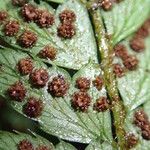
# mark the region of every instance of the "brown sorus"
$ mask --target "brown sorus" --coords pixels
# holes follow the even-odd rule
[[[36,20],[36,22],[41,28],[45,28],[43,27],[48,28],[54,24],[54,15],[50,13],[46,10],[38,10],[38,16]]]
[[[36,7],[31,4],[26,4],[22,7],[21,12],[22,17],[23,15],[24,20],[28,22],[33,21],[35,21],[36,20],[38,16],[38,12]]]
[[[14,36],[19,32],[20,26],[18,21],[13,20],[8,22],[7,22],[4,27],[4,32],[6,36]]]
[[[46,46],[40,51],[38,55],[40,55],[38,56],[45,59],[49,58],[47,59],[54,60],[56,58],[57,50],[53,47],[49,45]]]
[[[136,33],[136,36],[138,36],[142,38],[144,38],[148,37],[148,36],[150,32],[150,19],[148,19],[148,21],[147,19],[141,27],[140,27]]]
[[[138,60],[135,56],[130,55],[125,59],[124,58],[123,63],[126,68],[131,71],[137,69],[139,61]]]
[[[115,56],[122,58],[120,59],[125,59],[128,55],[127,48],[122,44],[117,44],[114,48]]]
[[[133,133],[128,133],[125,138],[126,140],[126,144],[127,148],[131,149],[131,148],[135,147],[138,143],[139,140],[138,139]]]
[[[46,69],[41,68],[39,69],[35,69],[30,75],[30,80],[33,85],[37,87],[44,87],[49,79],[49,77],[48,73]]]
[[[150,140],[150,122],[146,122],[148,123],[144,125],[142,129],[142,137],[146,140]]]
[[[25,32],[21,34],[18,40],[18,41],[20,45],[21,46],[25,48],[30,48],[34,46],[38,39],[36,34],[34,32],[27,30],[25,31],[23,31]]]
[[[86,112],[87,111],[89,106],[90,106],[91,100],[91,98],[87,92],[79,91],[80,92],[75,92],[73,95],[71,103],[73,108],[76,110],[83,111],[81,112]]]
[[[76,16],[74,12],[72,10],[66,9],[62,11],[59,15],[60,20],[62,23],[66,22],[70,22],[71,23],[75,21],[76,20]]]
[[[68,90],[69,86],[67,82],[66,81],[63,76],[59,75],[55,77],[54,77],[50,83],[49,81],[48,88],[48,92],[52,95],[56,97],[61,97],[65,96]]]
[[[118,64],[114,64],[113,67],[113,72],[114,72],[116,76],[120,78],[124,76],[125,71],[123,67],[119,64],[117,63]]]
[[[0,24],[1,24],[7,19],[8,15],[9,14],[5,11],[0,11]]]
[[[143,26],[145,29],[146,30],[150,33],[150,18],[148,19],[144,22]]]
[[[112,4],[111,0],[100,0],[100,4],[103,9],[107,11],[112,9]]]
[[[73,24],[69,23],[64,23],[60,25],[57,30],[58,36],[63,38],[70,39],[75,35],[76,31],[75,30],[75,26]]]
[[[90,80],[84,77],[79,77],[78,79],[77,77],[76,83],[76,87],[82,90],[88,90],[90,87]]]
[[[107,98],[105,97],[99,97],[101,98],[97,99],[93,106],[93,109],[99,112],[103,112],[106,111],[109,107],[109,103],[107,102],[109,102]]]
[[[147,125],[148,119],[148,117],[144,111],[145,110],[139,109],[141,110],[136,111],[134,115],[134,124],[140,128],[142,128],[146,123]]]
[[[20,141],[18,145],[18,150],[34,150],[34,148],[31,142],[25,139],[25,140]]]
[[[25,115],[26,114],[28,117],[32,118],[36,118],[40,116],[42,112],[43,108],[43,102],[42,101],[37,99],[33,97],[31,97],[27,100],[29,101],[24,105],[23,111]]]
[[[142,52],[145,48],[145,44],[144,39],[138,36],[134,36],[130,41],[130,47],[136,52]]]
[[[22,75],[27,75],[31,73],[33,69],[33,63],[31,58],[24,58],[22,59],[18,62],[17,67],[19,71]]]
[[[52,150],[46,146],[42,145],[41,145],[34,150]]]
[[[150,123],[148,119],[148,117],[144,111],[145,110],[137,110],[139,111],[135,112],[134,116],[134,120],[133,123],[140,128],[142,133],[142,137],[147,140],[150,140]]]
[[[12,0],[12,4],[15,6],[21,6],[19,7],[26,5],[24,4],[28,3],[28,0]]]
[[[139,38],[144,38],[148,37],[149,33],[149,30],[148,29],[144,27],[144,25],[140,27],[136,32],[136,36],[141,37]]]
[[[20,81],[17,82],[10,86],[8,90],[7,89],[8,94],[10,97],[11,98],[14,100],[21,102],[23,101],[26,95],[26,90],[22,83],[23,82],[18,82]]]
[[[98,89],[96,90],[101,90],[103,85],[103,81],[102,77],[98,76],[97,76],[93,82],[93,85]]]

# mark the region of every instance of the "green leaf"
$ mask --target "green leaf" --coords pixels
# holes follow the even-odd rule
[[[35,148],[36,148],[41,145],[46,146],[52,150],[54,150],[54,148],[52,144],[53,143],[51,143],[45,139],[41,137],[36,135],[37,136],[32,136],[27,134],[21,133],[13,133],[4,131],[0,131],[0,150],[10,150],[11,147],[11,150],[17,150],[18,148],[18,144],[23,140],[27,140],[31,142],[34,147]]]
[[[90,143],[85,150],[114,150],[116,149],[112,147],[111,143],[107,142],[108,141],[104,142],[99,141],[101,140],[97,140],[95,141]]]
[[[75,147],[70,144],[63,141],[60,142],[60,143],[56,145],[56,150],[77,150]]]
[[[145,41],[146,49],[141,53],[137,53],[130,49],[129,44],[130,38],[129,38],[125,41],[122,42],[122,45],[123,44],[127,47],[128,51],[129,54],[134,55],[138,58],[139,62],[139,64],[138,69],[134,71],[130,71],[126,73],[124,77],[120,78],[117,79],[118,83],[118,88],[120,92],[122,98],[127,109],[130,111],[136,108],[140,105],[149,100],[150,94],[150,77],[149,79],[150,73],[149,71],[150,67],[150,50],[149,52],[150,46],[150,37],[148,37]],[[118,59],[114,61],[117,62],[121,62]]]
[[[118,3],[114,5],[111,11],[103,11],[102,13],[106,27],[107,31],[109,35],[112,35],[112,39],[113,45],[117,44],[119,42],[124,39],[131,34],[137,30],[145,20],[148,16],[150,11],[150,1],[148,0],[125,0],[122,2]]]
[[[100,92],[93,86],[92,82],[97,75],[102,75],[102,71],[100,70],[100,66],[91,62],[74,75],[72,80],[70,76],[66,71],[55,66],[48,68],[40,61],[34,61],[35,68],[46,68],[49,74],[51,81],[54,76],[61,75],[65,78],[70,85],[69,91],[65,97],[59,98],[55,98],[50,95],[47,91],[47,87],[42,88],[40,89],[36,89],[32,87],[28,80],[28,76],[23,77],[18,74],[15,67],[20,58],[23,58],[25,54],[21,52],[17,52],[13,50],[3,49],[0,53],[0,63],[3,64],[3,70],[0,74],[0,95],[2,95],[8,99],[6,92],[10,85],[19,80],[23,82],[28,92],[27,97],[31,97],[33,96],[43,100],[44,104],[45,104],[44,109],[41,116],[36,120],[41,124],[41,128],[46,132],[53,134],[63,139],[84,143],[88,143],[92,140],[99,138],[105,140],[112,141],[111,126],[111,119],[109,110],[99,113],[93,110],[93,105],[96,100],[97,99],[102,96],[106,96],[106,91],[104,86]],[[72,96],[75,91],[79,91],[75,87],[75,80],[79,77],[88,77],[91,81],[91,86],[88,92],[92,99],[92,102],[87,113],[80,112],[76,111],[72,108],[71,103]],[[27,98],[25,98],[25,101],[21,103],[12,101],[8,102],[13,106],[14,109],[23,114],[22,109],[23,105],[27,102]]]
[[[73,82],[71,88],[70,87],[69,97],[67,96],[63,99],[58,100],[58,99],[54,100],[51,105],[50,110],[47,114],[48,115],[43,116],[43,120],[45,120],[48,126],[44,126],[44,122],[42,129],[46,131],[50,130],[52,133],[56,132],[55,134],[61,138],[73,141],[80,142],[89,143],[91,140],[97,138],[95,137],[99,137],[102,139],[106,139],[111,140],[111,126],[110,115],[109,111],[107,111],[103,113],[97,113],[92,110],[92,106],[96,99],[103,95],[104,97],[106,94],[104,87],[101,91],[97,91],[92,85],[88,92],[92,98],[92,103],[88,113],[76,112],[72,109],[70,102],[72,95],[77,89],[74,88],[75,84],[75,80],[77,77],[81,77],[81,76],[90,78],[91,80],[93,79],[95,75],[99,75],[101,72],[98,65],[90,64],[88,64],[88,65],[80,70],[73,78]],[[52,119],[47,122],[46,119],[47,121],[50,115]]]
[[[50,12],[55,15],[55,24],[51,27],[48,29],[38,27],[35,23],[31,22],[32,23],[25,23],[21,16],[19,15],[20,13],[20,8],[13,7],[10,1],[6,0],[0,7],[0,9],[7,10],[10,16],[10,19],[14,19],[18,20],[21,26],[21,28],[17,36],[15,37],[6,37],[3,32],[3,26],[1,26],[1,28],[0,37],[16,49],[17,48],[25,51],[30,53],[35,56],[47,45],[51,45],[57,49],[57,54],[56,58],[53,62],[50,60],[47,61],[50,63],[54,63],[54,64],[68,68],[75,69],[80,69],[83,65],[87,64],[90,59],[95,61],[96,63],[97,61],[97,49],[95,40],[91,24],[89,18],[87,10],[79,1],[74,0],[70,0],[59,6],[55,14],[55,10],[54,10],[44,2],[37,6],[42,9],[46,9]],[[63,39],[57,36],[57,29],[60,23],[59,17],[59,13],[60,13],[65,9],[69,9],[75,12],[76,16],[75,26],[76,30],[76,35],[71,39]],[[38,40],[36,44],[33,48],[27,49],[21,48],[16,41],[16,38],[26,29],[28,29],[32,31],[38,35]]]

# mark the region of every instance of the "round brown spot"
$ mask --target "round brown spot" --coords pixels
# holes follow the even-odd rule
[[[135,56],[130,55],[130,56],[127,57],[123,62],[123,63],[127,69],[132,71],[133,70],[137,69],[139,61],[138,60]]]
[[[49,77],[48,73],[46,69],[40,68],[42,69],[35,69],[30,75],[30,80],[33,85],[37,87],[44,87],[49,79]]]
[[[47,28],[53,25],[54,23],[54,15],[53,15],[46,10],[38,10],[38,16],[36,22],[41,28],[45,28],[43,27]]]
[[[32,97],[28,99],[28,101],[24,106],[23,110],[24,114],[26,114],[28,117],[32,118],[36,118],[40,116],[42,112],[43,108],[43,102],[42,101],[37,99],[33,97]]]
[[[148,29],[146,28],[143,27],[145,26],[142,26],[137,30],[136,35],[137,36],[141,38],[145,38],[148,37],[149,33]]]
[[[18,62],[17,67],[19,71],[22,75],[27,75],[31,73],[33,69],[33,63],[31,58],[25,58],[23,59],[22,59]]]
[[[127,148],[131,149],[131,148],[135,147],[138,143],[139,140],[138,139],[133,133],[128,133],[125,138],[126,140],[126,144]]]
[[[7,19],[8,15],[9,14],[5,11],[0,11],[0,24],[1,24]]]
[[[124,76],[125,69],[124,71],[123,67],[119,64],[114,64],[113,67],[113,72],[114,72],[116,76],[120,78]]]
[[[46,146],[42,145],[41,145],[34,150],[52,150]]]
[[[142,52],[145,48],[145,44],[144,39],[137,36],[135,36],[131,39],[130,43],[130,47],[136,52]]]
[[[28,0],[12,0],[12,4],[15,6],[21,6],[19,7],[26,5],[24,4],[28,3]]]
[[[35,21],[36,20],[38,16],[38,12],[36,7],[31,4],[26,4],[22,7],[21,12],[22,17],[23,15],[24,20],[28,22],[33,21]]]
[[[19,31],[20,26],[18,22],[13,20],[14,21],[10,21],[5,24],[4,28],[4,32],[6,36],[15,36]]]
[[[140,109],[142,110],[137,110],[139,111],[135,112],[134,117],[134,121],[133,122],[136,126],[140,128],[142,133],[142,137],[147,140],[150,140],[150,120],[149,122],[147,114],[143,111],[145,110]]]
[[[119,57],[124,60],[128,55],[127,49],[123,44],[119,44],[114,47],[115,56]]]
[[[7,92],[8,92],[8,94],[10,97],[11,98],[14,100],[21,102],[23,101],[26,95],[26,90],[22,83],[20,82],[16,82],[15,84],[11,85]]]
[[[56,58],[57,50],[53,47],[48,45],[44,47],[43,50],[41,50],[39,54],[38,53],[39,57],[47,59],[47,58],[51,60],[54,60]]]
[[[107,98],[105,97],[100,97],[100,98],[96,100],[96,102],[93,107],[93,109],[99,112],[103,112],[107,110],[109,107],[109,102]]]
[[[144,111],[145,110],[139,109],[141,110],[136,111],[134,115],[134,121],[133,121],[135,125],[139,127],[140,128],[142,128],[146,123],[147,125],[148,119],[148,117]]]
[[[143,126],[142,131],[142,137],[146,140],[150,140],[150,122],[149,122]]]
[[[75,93],[74,92],[72,99],[71,104],[72,102],[72,107],[76,110],[82,111],[83,112],[87,111],[88,107],[89,107],[91,102],[91,98],[87,92],[80,91]]]
[[[141,27],[140,27],[136,33],[136,36],[139,36],[141,38],[145,38],[149,36],[150,30],[150,19],[148,19],[148,21],[147,19]]]
[[[103,81],[102,77],[98,76],[97,76],[93,82],[93,85],[98,89],[96,90],[101,90],[103,85]]]
[[[66,22],[70,22],[71,23],[75,21],[76,20],[76,16],[74,12],[71,10],[66,9],[62,11],[59,15],[60,20],[62,23]]]
[[[112,4],[111,0],[101,0],[100,2],[100,6],[105,10],[107,11],[112,9]]]
[[[80,77],[76,80],[76,84],[77,88],[81,89],[82,90],[88,90],[90,87],[90,80],[84,77]]]
[[[19,142],[21,143],[18,144],[18,150],[34,150],[34,148],[31,142],[27,140],[23,140]]]
[[[75,26],[73,24],[69,23],[65,23],[61,24],[58,28],[57,33],[58,31],[58,36],[64,38],[70,39],[74,36],[76,31],[75,30]]]
[[[19,37],[18,41],[20,45],[21,46],[25,48],[30,48],[35,45],[38,39],[36,34],[34,32],[27,30]]]
[[[68,83],[66,81],[63,76],[59,75],[56,77],[55,76],[51,82],[49,82],[48,87],[48,92],[52,95],[56,97],[64,97],[62,96],[66,95],[67,92],[69,87]]]

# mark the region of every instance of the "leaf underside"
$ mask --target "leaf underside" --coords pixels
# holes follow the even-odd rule
[[[44,145],[42,146],[47,146],[49,149],[54,150],[54,148],[52,144],[53,143],[51,143],[45,139],[41,137],[36,135],[36,137],[32,136],[28,135],[30,134],[16,133],[12,133],[4,131],[0,131],[0,149],[3,150],[10,150],[10,147],[13,150],[17,150],[18,148],[19,143],[24,140],[27,140],[31,142],[33,146],[33,147],[37,148],[39,146]]]
[[[99,113],[93,110],[93,105],[99,97],[106,96],[108,94],[104,85],[99,92],[93,85],[92,82],[96,76],[103,76],[103,72],[100,68],[97,58],[97,48],[92,27],[87,10],[81,2],[74,0],[70,0],[61,5],[55,10],[50,6],[43,2],[41,2],[40,7],[42,9],[46,9],[50,12],[55,15],[55,24],[48,29],[39,28],[34,22],[25,23],[19,13],[21,8],[14,7],[9,0],[1,1],[0,10],[6,10],[9,14],[10,19],[19,21],[21,28],[17,36],[12,38],[5,36],[3,32],[3,25],[0,26],[0,37],[9,45],[13,47],[13,49],[5,48],[0,50],[0,63],[2,67],[0,71],[0,95],[6,98],[12,107],[20,113],[27,117],[23,112],[23,107],[28,100],[28,97],[35,97],[42,100],[44,103],[44,109],[41,116],[35,119],[31,118],[32,119],[38,121],[41,129],[60,138],[71,141],[83,143],[90,143],[86,150],[108,150],[115,149],[112,145],[113,138],[112,137],[111,115],[109,110]],[[101,11],[108,35],[112,35],[112,44],[114,45],[121,41],[127,46],[129,53],[136,55],[140,62],[138,70],[127,73],[123,78],[117,78],[118,88],[124,104],[127,111],[127,115],[125,123],[125,128],[127,132],[133,132],[140,138],[140,142],[135,149],[138,150],[142,149],[149,150],[149,142],[142,139],[139,131],[132,123],[134,111],[142,104],[145,110],[149,115],[149,102],[150,92],[149,88],[150,84],[149,71],[150,67],[149,63],[150,53],[150,38],[145,39],[146,47],[144,52],[140,54],[137,54],[132,51],[129,46],[130,35],[143,23],[148,16],[150,11],[150,4],[149,0],[138,0],[134,1],[126,0],[116,5],[115,5],[111,11]],[[62,75],[69,84],[69,89],[67,93],[64,97],[58,98],[54,97],[47,92],[47,85],[43,88],[38,89],[33,87],[29,81],[29,76],[21,76],[16,67],[18,60],[31,56],[34,63],[34,68],[45,68],[48,72],[50,77],[49,81],[51,81],[55,76]],[[90,88],[88,93],[92,99],[88,112],[84,113],[85,112],[76,111],[71,105],[72,95],[76,92],[80,90],[76,88],[76,80],[80,77],[85,77],[90,79]],[[76,15],[75,28],[76,26],[76,35],[71,39],[62,39],[57,36],[57,28],[60,24],[59,15],[64,9],[70,9],[74,11]],[[16,102],[10,99],[6,93],[7,89],[17,81],[21,81],[27,89],[27,96],[23,102]],[[33,48],[27,49],[20,47],[17,42],[17,38],[26,28],[34,32],[38,35],[38,42]],[[44,63],[45,61],[37,57],[37,54],[47,45],[51,45],[57,49],[57,56],[54,61],[48,60],[46,61],[53,66],[49,67]],[[56,146],[56,150],[76,150],[73,146],[62,141]],[[10,138],[13,134],[0,132],[0,139],[4,139],[7,135],[6,139],[10,139],[15,150],[16,144]],[[65,69],[57,67],[59,66],[66,68],[78,70],[72,78]],[[24,138],[24,134],[20,135],[13,135],[17,141]],[[0,148],[5,146],[3,145],[8,143],[2,140],[2,145],[0,140]],[[34,142],[38,142],[33,138],[29,137]],[[32,4],[36,5],[35,3],[31,2]],[[116,59],[115,61],[121,62]]]
[[[149,62],[150,54],[150,50],[149,52],[150,46],[150,37],[149,37],[145,40],[145,44],[146,48],[143,53],[137,53],[130,49],[129,42],[131,38],[130,36],[128,39],[122,42],[122,44],[126,46],[129,54],[134,55],[138,58],[139,62],[138,69],[134,71],[130,72],[127,72],[125,76],[117,79],[118,83],[118,88],[123,99],[124,103],[124,104],[129,111],[131,111],[136,108],[142,104],[147,101],[149,101],[150,94],[150,77],[149,79],[150,73],[149,71],[150,67]],[[120,62],[120,60],[115,60],[115,62]]]
[[[81,68],[83,65],[87,64],[89,60],[93,60],[93,61],[97,62],[97,53],[96,44],[91,24],[89,18],[88,13],[86,9],[79,1],[71,0],[59,6],[57,10],[55,11],[48,5],[45,2],[41,3],[39,7],[35,3],[31,3],[41,9],[47,10],[55,16],[55,23],[51,27],[47,29],[38,27],[35,23],[31,22],[29,23],[25,23],[21,15],[20,14],[20,8],[19,8],[12,6],[11,1],[7,0],[1,3],[0,10],[7,10],[7,11],[9,15],[9,19],[16,20],[19,22],[20,26],[20,30],[16,37],[8,37],[4,35],[3,30],[3,26],[0,27],[0,36],[3,40],[16,49],[19,49],[27,52],[30,53],[35,56],[47,45],[53,46],[57,50],[57,54],[56,58],[53,62],[50,60],[46,61],[51,64],[52,63],[63,67],[77,70]],[[64,9],[71,10],[76,14],[76,18],[75,25],[76,32],[75,36],[71,39],[64,39],[57,36],[57,29],[60,24],[59,15]],[[37,34],[38,38],[36,45],[31,48],[26,49],[19,46],[17,40],[21,34],[24,30],[28,30],[32,31]]]
[[[69,140],[78,142],[89,143],[90,141],[99,137],[102,139],[111,141],[112,138],[111,133],[111,122],[109,110],[103,113],[98,113],[93,110],[93,105],[96,100],[97,99],[102,96],[106,96],[106,91],[104,86],[100,92],[92,85],[92,81],[94,80],[96,76],[102,75],[102,72],[97,64],[94,64],[91,62],[74,75],[75,76],[71,79],[70,75],[64,70],[59,68],[55,66],[48,68],[41,62],[34,61],[35,68],[46,68],[48,72],[50,77],[49,81],[51,81],[54,77],[58,75],[62,75],[66,79],[70,86],[68,93],[65,97],[59,98],[55,98],[50,95],[47,91],[47,86],[43,88],[39,89],[32,88],[32,86],[28,80],[28,76],[23,77],[15,71],[16,67],[14,67],[21,58],[27,57],[27,54],[21,52],[17,52],[9,49],[2,49],[0,55],[0,62],[2,65],[2,71],[0,75],[0,81],[1,85],[0,94],[4,96],[5,98],[9,99],[9,97],[5,94],[10,85],[17,81],[21,81],[25,86],[28,92],[24,102],[20,103],[21,102],[10,101],[12,106],[19,112],[23,115],[22,108],[26,102],[28,97],[32,97],[33,96],[42,100],[45,104],[43,112],[41,116],[37,119],[40,123],[42,129],[49,133],[51,133],[61,138]],[[75,82],[78,77],[86,77],[91,80],[91,87],[88,92],[92,99],[92,102],[90,107],[88,113],[79,112],[74,110],[71,105],[72,94],[79,90],[75,88]]]
[[[104,19],[104,21],[107,31],[108,35],[111,35],[113,44],[114,45],[116,44],[130,35],[138,29],[149,15],[150,13],[150,1],[148,0],[124,0],[124,1],[118,4],[118,3],[114,5],[111,11],[102,11],[102,15]]]

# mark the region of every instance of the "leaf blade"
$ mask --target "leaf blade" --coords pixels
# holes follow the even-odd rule
[[[102,12],[102,13],[106,27],[108,34],[113,36],[112,37],[113,45],[115,45],[116,44],[130,35],[138,29],[149,15],[150,11],[149,9],[150,5],[149,0],[137,0],[135,1],[127,0],[117,4],[115,4],[112,10],[107,12],[103,11]],[[141,11],[143,12],[141,15]]]

